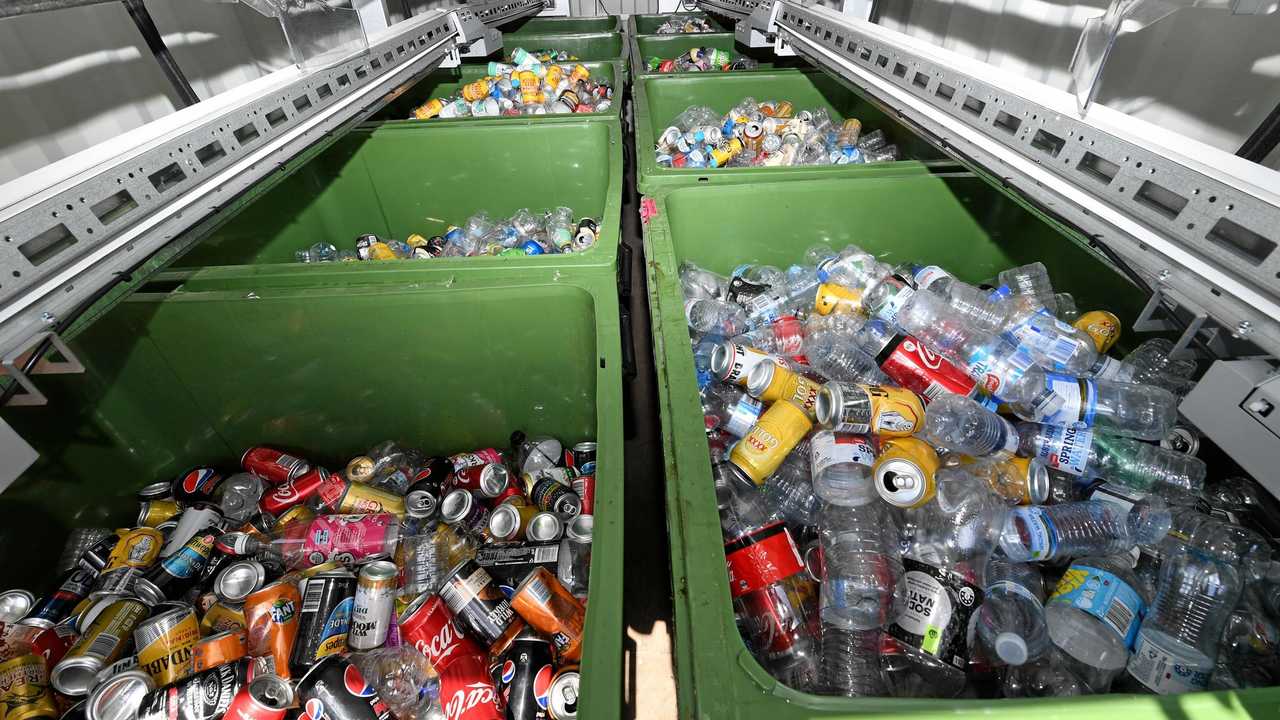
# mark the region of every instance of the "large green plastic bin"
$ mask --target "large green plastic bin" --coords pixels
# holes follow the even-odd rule
[[[689,73],[674,75],[637,77],[633,86],[638,187],[641,193],[649,195],[662,186],[725,182],[744,178],[807,177],[925,173],[931,164],[949,168],[952,164],[936,148],[882,112],[838,80],[815,70],[776,70],[745,73]],[[864,134],[880,128],[898,147],[903,161],[855,165],[754,168],[678,169],[659,167],[654,158],[655,141],[678,115],[692,105],[705,105],[723,114],[746,97],[791,101],[797,111],[819,107],[827,108],[834,120],[855,117],[862,121]]]
[[[487,76],[487,68],[483,65],[463,64],[456,68],[441,70],[429,74],[373,116],[372,121],[413,124],[428,123],[434,124],[465,123],[481,120],[524,120],[529,121],[570,118],[577,119],[611,119],[620,121],[625,76],[618,61],[608,62],[583,62],[593,77],[609,84],[614,90],[613,104],[607,112],[562,115],[512,116],[476,118],[472,117],[420,120],[410,119],[412,110],[433,98],[445,99],[457,95],[461,90],[462,86]]]
[[[535,16],[503,26],[499,28],[505,35],[554,34],[579,33],[620,32],[624,29],[621,19],[617,14],[591,17],[569,17]]]
[[[484,62],[509,57],[515,48],[520,47],[530,51],[548,49],[568,52],[583,61],[625,61],[628,53],[628,47],[621,33],[556,33],[504,34],[502,50],[484,58],[468,58],[463,61],[467,63]]]
[[[729,52],[735,58],[744,56],[758,61],[758,70],[767,70],[779,68],[801,68],[807,65],[804,60],[797,58],[776,57],[770,50],[751,48],[736,42],[732,33],[668,35],[636,36],[630,39],[632,47],[633,76],[638,78],[643,76],[670,77],[674,75],[650,72],[646,64],[649,58],[671,59],[686,54],[693,48],[711,47]]]
[[[622,188],[622,141],[619,123],[569,119],[544,123],[515,119],[433,124],[429,121],[353,130],[325,150],[298,161],[291,173],[283,173],[274,184],[262,184],[207,226],[182,241],[193,246],[175,265],[202,267],[208,271],[240,276],[251,265],[258,274],[295,275],[304,281],[311,274],[339,271],[347,276],[403,268],[491,266],[511,269],[544,266],[591,266],[612,268],[616,262]],[[436,235],[483,209],[496,219],[508,217],[518,209],[545,210],[561,205],[571,206],[576,215],[597,218],[601,228],[596,246],[582,253],[510,257],[476,257],[348,263],[336,268],[295,262],[295,252],[319,241],[331,242],[340,249],[353,248],[357,235],[368,233],[404,240],[409,234]]]
[[[663,190],[653,199],[655,212],[644,229],[653,335],[667,476],[668,517],[675,602],[675,658],[681,718],[795,720],[823,717],[868,718],[941,718],[980,717],[1007,720],[1039,719],[1216,720],[1274,717],[1280,704],[1280,688],[1164,697],[1121,695],[1019,700],[944,700],[824,697],[797,692],[778,683],[752,658],[741,638],[732,612],[719,519],[678,275],[678,263],[686,260],[724,274],[745,261],[785,266],[800,260],[806,248],[819,241],[838,247],[854,242],[888,262],[923,261],[940,265],[972,283],[986,279],[1009,266],[1039,260],[1046,264],[1057,289],[1073,292],[1081,309],[1104,308],[1118,313],[1128,328],[1145,299],[1064,228],[1000,193],[982,179],[967,174],[887,178],[858,178],[727,184]]]
[[[40,376],[36,380],[50,398],[47,407],[5,408],[0,416],[43,454],[39,461],[0,496],[2,587],[23,587],[38,593],[52,590],[53,568],[69,530],[79,526],[132,527],[138,514],[135,491],[146,483],[170,479],[190,466],[209,463],[230,472],[247,446],[266,444],[304,451],[312,461],[334,469],[377,442],[393,438],[435,454],[507,444],[512,430],[547,433],[571,443],[589,438],[598,442],[597,489],[590,591],[582,666],[582,717],[619,718],[622,690],[623,442],[618,313],[614,278],[594,271],[541,268],[515,274],[492,268],[436,268],[375,284],[342,283],[282,289],[265,281],[245,290],[198,289],[173,277],[141,288],[69,340],[86,369],[84,374]]]
[[[716,17],[700,12],[680,12],[665,14],[632,15],[628,20],[627,26],[629,34],[633,36],[650,35],[655,34],[656,30],[673,15],[696,16],[708,21],[715,32],[733,32],[733,26],[725,23]]]

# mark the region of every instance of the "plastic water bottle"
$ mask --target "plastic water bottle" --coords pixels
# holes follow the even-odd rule
[[[988,562],[985,575],[984,601],[978,613],[976,626],[978,634],[990,653],[1008,665],[1021,665],[1042,656],[1051,646],[1045,621],[1043,604],[1044,596],[1043,580],[1038,569],[1030,565],[1012,562],[1000,555],[993,555]]]
[[[894,326],[898,323],[898,313],[916,292],[912,275],[909,268],[903,266],[881,277],[868,288],[862,298],[863,310],[867,315],[878,318]]]
[[[780,285],[785,281],[786,275],[783,270],[775,266],[763,264],[743,264],[735,268],[729,283],[729,294],[740,300],[754,296]]]
[[[1196,369],[1194,361],[1169,358],[1173,346],[1172,342],[1161,337],[1143,342],[1122,360],[1101,355],[1090,371],[1090,375],[1096,379],[1153,385],[1167,390],[1179,396],[1187,394],[1196,384],[1191,378]]]
[[[767,478],[763,487],[766,500],[783,516],[791,527],[799,529],[817,524],[817,514],[822,502],[815,495],[811,480],[808,449],[803,444],[790,454],[773,474]]]
[[[701,268],[693,263],[687,261],[681,263],[679,267],[679,274],[683,295],[686,299],[705,298],[721,300],[725,299],[729,284],[729,280],[713,272]]]
[[[820,510],[818,522],[823,562],[823,576],[821,585],[820,610],[823,622],[847,630],[865,630],[882,628],[893,618],[903,572],[897,536],[898,530],[885,505],[878,503],[850,506],[825,503]]]
[[[1167,532],[1172,522],[1167,504],[1157,496],[1147,496],[1127,511],[1110,503],[1098,501],[1086,501],[1047,506],[1032,506],[1012,508],[1000,536],[1000,547],[1010,559],[1020,562],[1034,561],[1041,562],[1058,558],[1088,555],[1109,555],[1131,551],[1136,545],[1157,543]]]
[[[880,663],[880,654],[883,634],[880,629],[862,630],[850,630],[823,619],[821,637],[820,676],[825,693],[850,697],[872,697],[886,695],[887,691]]]
[[[1097,428],[1109,434],[1156,441],[1166,436],[1177,420],[1177,397],[1168,391],[1154,386],[1102,380],[1083,379],[1046,372],[1044,390],[1035,401],[1011,403],[1011,409],[1022,419],[1050,425]]]
[[[1009,507],[984,480],[971,473],[968,466],[941,468],[936,474],[935,502],[925,506],[925,513],[933,513],[934,517],[923,521],[930,527],[920,535],[927,537],[939,562],[962,562],[973,565],[979,571],[987,566],[989,556],[997,544]]]
[[[1138,625],[1150,598],[1130,568],[1128,556],[1085,556],[1076,559],[1061,578],[1045,605],[1045,619],[1050,638],[1058,648],[1084,665],[1097,669],[1110,680],[1121,671],[1128,659],[1129,650],[1136,636]]]
[[[919,290],[926,290],[945,302],[958,317],[976,330],[986,333],[997,333],[1006,326],[1011,305],[991,298],[990,293],[959,280],[938,266],[931,265],[914,268],[913,277]]]
[[[1085,479],[1105,477],[1110,484],[1127,489],[1139,496],[1162,490],[1198,495],[1203,487],[1207,469],[1205,463],[1197,458],[1131,439],[1097,434],[1087,429],[1057,427],[1020,422],[1017,427],[1021,440],[1019,455],[1041,459],[1047,467]]]
[[[1093,340],[1086,332],[1060,320],[1047,308],[1036,306],[1028,302],[1015,302],[1016,308],[1009,318],[1009,323],[1003,334],[1009,340],[1028,350],[1036,362],[1044,368],[1076,376],[1087,374],[1099,357]]]
[[[1177,556],[1166,560],[1162,568],[1160,586],[1148,612],[1138,631],[1133,655],[1128,662],[1127,672],[1151,693],[1164,694],[1199,691],[1207,688],[1215,663],[1224,626],[1241,593],[1241,580],[1235,568],[1196,551],[1185,551]]]
[[[935,446],[976,458],[989,458],[1000,460],[1012,457],[1019,447],[1019,436],[1014,426],[1007,420],[971,399],[955,395],[944,395],[931,403],[927,408],[922,436]]]
[[[713,333],[731,337],[741,334],[749,330],[746,313],[739,304],[711,298],[693,298],[685,301],[685,315],[690,329],[700,333]]]
[[[865,435],[835,433],[829,430],[821,430],[814,433],[809,442],[811,475],[814,493],[823,501],[844,506],[857,506],[879,501],[879,497],[872,483],[872,468],[876,455],[874,447]]]
[[[883,373],[873,357],[864,352],[851,337],[834,333],[823,333],[808,337],[805,347],[805,354],[812,368],[830,380],[866,384],[884,384],[889,382],[887,376]]]
[[[1003,695],[1007,698],[1038,697],[1071,697],[1089,694],[1091,689],[1074,671],[1073,665],[1056,648],[1052,648],[1039,659],[1018,666],[1010,667],[1006,674],[1002,688]]]
[[[1045,308],[1053,313],[1057,312],[1055,294],[1045,266],[1041,261],[1001,271],[998,275],[999,288],[993,293],[998,297],[1014,297],[1029,300],[1032,305]]]
[[[858,291],[864,291],[871,283],[892,272],[891,267],[879,261],[871,254],[854,245],[848,245],[833,257],[828,257],[818,263],[817,277],[823,283],[832,283]]]
[[[743,437],[757,421],[764,407],[761,402],[735,386],[715,383],[708,385],[700,394],[703,406],[706,429],[710,431],[719,429],[736,437]]]
[[[769,289],[742,301],[742,306],[746,312],[748,323],[753,329],[773,322],[784,316],[791,315],[801,308],[812,304],[814,293],[819,283],[813,272],[789,272],[782,282],[774,285]]]

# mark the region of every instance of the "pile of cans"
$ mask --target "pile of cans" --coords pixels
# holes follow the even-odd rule
[[[651,57],[645,62],[649,72],[664,73],[730,71],[756,70],[759,63],[753,59],[740,56],[734,59],[729,51],[710,47],[693,47],[686,53],[670,59]]]
[[[796,111],[790,101],[758,101],[748,96],[722,116],[705,106],[691,106],[675,118],[656,143],[655,158],[659,166],[677,168],[701,168],[856,164],[897,160],[898,150],[880,130],[862,134],[862,123],[854,118],[838,121],[824,108]]]
[[[540,59],[548,55],[538,56],[517,48],[515,64],[489,62],[486,76],[463,86],[457,94],[446,98],[433,98],[412,110],[411,119],[509,116],[606,112],[612,105],[613,88],[601,79],[592,77],[588,68],[582,64],[558,64]]]
[[[655,34],[664,35],[706,33],[716,32],[705,18],[697,16],[677,14],[669,17],[655,30]]]
[[[598,221],[588,217],[575,220],[572,209],[564,206],[545,211],[534,212],[522,208],[507,219],[494,221],[485,210],[472,215],[460,226],[448,226],[443,234],[429,237],[412,233],[406,240],[384,239],[372,234],[358,236],[354,249],[339,250],[332,243],[320,242],[295,253],[296,260],[303,263],[342,261],[384,260],[479,256],[515,256],[575,253],[586,251],[596,244],[600,230]]]
[[[4,720],[281,720],[290,713],[299,720],[473,720],[575,718],[593,523],[595,442],[564,446],[556,439],[515,434],[508,450],[489,448],[448,456],[433,456],[387,441],[334,472],[280,450],[261,446],[246,450],[234,475],[204,466],[139,490],[140,512],[127,528],[77,528],[67,542],[56,586],[40,600],[24,589],[0,593],[0,699]]]

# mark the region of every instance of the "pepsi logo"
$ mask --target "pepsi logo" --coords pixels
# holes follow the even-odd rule
[[[302,714],[298,720],[325,720],[325,710],[323,702],[317,698],[310,698],[305,702]]]
[[[197,468],[188,472],[182,479],[180,486],[183,491],[188,494],[204,493],[209,491],[218,478],[216,472],[210,468]]]
[[[515,674],[515,663],[511,660],[506,660],[503,664],[500,677],[503,684],[512,682]]]
[[[377,690],[371,685],[367,684],[365,680],[357,668],[352,665],[348,665],[345,669],[343,678],[345,687],[350,694],[359,697],[365,698],[374,696]]]
[[[534,698],[540,708],[546,709],[548,705],[549,693],[553,678],[553,670],[551,665],[543,665],[534,676],[533,687],[533,692]]]

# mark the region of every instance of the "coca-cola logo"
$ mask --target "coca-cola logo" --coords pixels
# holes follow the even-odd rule
[[[920,360],[924,366],[930,369],[936,370],[941,367],[942,361],[940,357],[922,344],[910,339],[903,340],[902,347],[906,352],[915,354]]]
[[[496,699],[494,688],[491,684],[483,682],[473,682],[459,689],[444,704],[444,710],[447,717],[451,720],[459,720],[470,711],[485,704],[494,704]]]
[[[452,618],[445,622],[435,636],[428,641],[420,640],[415,641],[414,646],[417,650],[428,657],[435,664],[452,654],[459,644],[460,632]]]
[[[298,497],[299,493],[292,479],[276,488],[272,493],[271,498],[276,501],[281,503],[290,502]]]

